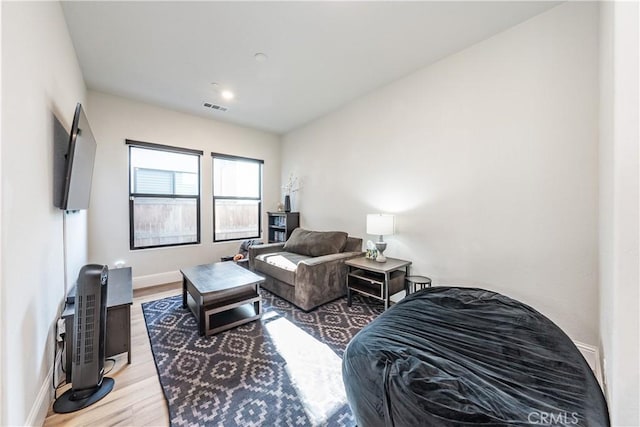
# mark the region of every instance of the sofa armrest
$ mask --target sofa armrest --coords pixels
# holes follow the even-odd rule
[[[297,264],[295,279],[295,293],[297,305],[306,310],[308,310],[318,305],[336,298],[343,297],[346,293],[346,274],[347,268],[344,262],[348,259],[361,256],[363,252],[346,252],[344,253],[334,254],[308,259],[301,261]]]
[[[342,261],[359,256],[363,255],[363,252],[344,252],[341,253],[326,255],[312,258],[301,261],[298,264],[298,268],[300,268],[300,264],[303,264],[307,266],[311,267],[329,262],[338,260]]]
[[[281,252],[284,246],[284,242],[279,243],[275,243],[258,245],[254,245],[249,247],[249,266],[252,271],[254,270],[255,258],[259,255],[267,253]]]

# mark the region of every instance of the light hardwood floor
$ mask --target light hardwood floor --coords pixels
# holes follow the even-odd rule
[[[181,282],[135,291],[131,315],[132,364],[128,366],[126,353],[116,357],[116,364],[108,375],[115,380],[114,389],[103,399],[90,407],[74,413],[66,414],[54,414],[50,406],[44,426],[169,426],[169,420],[167,406],[158,378],[157,372],[151,350],[145,322],[141,307],[141,303],[179,294],[181,290]],[[69,387],[58,389],[58,396]],[[104,366],[108,370],[112,363],[108,361]]]

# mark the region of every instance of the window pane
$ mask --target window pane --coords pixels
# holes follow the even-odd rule
[[[161,194],[173,194],[174,182],[174,173],[171,171],[155,170],[151,169],[135,168],[134,171],[134,193]]]
[[[259,237],[259,201],[251,200],[215,200],[215,231],[214,240],[224,240],[254,238]]]
[[[199,195],[199,181],[198,177],[199,167],[199,156],[194,154],[177,153],[166,151],[136,147],[131,147],[130,156],[132,193],[155,194]]]
[[[159,198],[136,197],[133,202],[134,236],[134,247],[144,247],[197,242],[197,199],[181,199]]]
[[[260,198],[260,171],[261,165],[258,161],[244,160],[232,160],[214,157],[213,166],[213,170],[214,196]]]
[[[175,188],[175,194],[186,195],[198,195],[198,176],[196,173],[184,172],[176,172],[174,176]]]

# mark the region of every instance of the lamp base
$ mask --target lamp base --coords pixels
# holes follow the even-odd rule
[[[377,262],[383,263],[387,261],[387,259],[384,255],[383,253],[387,246],[387,242],[380,241],[375,243],[377,251],[378,251],[377,257],[375,259],[376,263]]]

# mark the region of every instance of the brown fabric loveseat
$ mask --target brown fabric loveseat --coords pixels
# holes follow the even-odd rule
[[[265,276],[264,288],[285,299],[308,312],[316,307],[343,296],[346,294],[346,268],[344,260],[362,255],[362,239],[348,236],[346,232],[324,232],[312,231],[296,228],[287,242],[250,246],[249,251],[249,263],[252,270]]]

